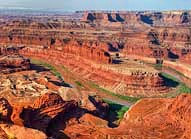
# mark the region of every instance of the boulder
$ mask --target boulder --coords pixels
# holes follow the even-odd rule
[[[6,122],[10,121],[10,119],[12,112],[12,107],[9,103],[5,98],[0,98],[0,120],[3,121],[8,121]]]

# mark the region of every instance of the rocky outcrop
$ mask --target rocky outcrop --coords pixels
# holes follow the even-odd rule
[[[189,11],[180,11],[154,12],[145,11],[141,12],[114,12],[116,11],[110,12],[91,11],[86,11],[83,16],[82,21],[101,22],[103,23],[110,22],[111,25],[114,22],[119,22],[123,23],[124,22],[128,24],[127,22],[131,23],[136,22],[134,23],[139,23],[158,26],[164,25],[169,26],[171,26],[183,24],[187,24],[191,23],[191,12]]]
[[[9,55],[5,56],[0,56],[0,64],[1,70],[0,68],[1,73],[11,73],[21,71],[26,70],[30,68],[30,60],[19,55]]]
[[[190,100],[191,98],[189,94],[183,94],[176,98],[168,99],[152,99],[154,98],[146,99],[142,99],[131,108],[125,115],[119,126],[119,127],[111,129],[104,126],[104,122],[100,119],[96,119],[96,125],[91,121],[90,123],[91,116],[85,115],[86,119],[82,118],[81,123],[72,125],[64,130],[67,135],[72,138],[92,138],[96,139],[101,138],[105,139],[108,138],[119,138],[123,139],[130,138],[128,139],[139,138],[157,138],[161,139],[164,138],[169,139],[174,138],[181,139],[190,138],[190,117],[189,119],[190,113]],[[88,122],[88,127],[87,125]]]
[[[15,125],[0,124],[0,126],[5,133],[6,133],[8,137],[4,139],[11,139],[9,138],[13,139],[11,138],[16,139],[24,139],[28,138],[33,139],[47,139],[47,137],[43,132],[33,129],[28,128]],[[5,138],[0,138],[3,139]]]
[[[120,138],[124,139],[129,138],[140,138],[144,137],[149,138],[153,137],[158,138],[164,138],[169,139],[174,138],[181,139],[190,138],[191,131],[190,128],[190,117],[191,115],[190,110],[191,94],[183,94],[175,98],[148,98],[140,100],[127,111],[124,116],[118,128],[108,128],[108,122],[85,111],[77,106],[76,102],[72,101],[64,101],[59,95],[52,93],[48,93],[36,99],[33,104],[29,106],[25,106],[19,110],[17,109],[17,113],[24,123],[21,127],[16,125],[12,125],[0,124],[0,126],[2,129],[3,137],[6,139],[7,136],[12,137],[21,138],[42,139],[47,138],[45,134],[41,132],[36,130],[23,127],[25,126],[41,130],[47,133],[47,127],[49,131],[56,132],[57,137],[82,138],[92,138],[97,139],[101,138],[105,139],[109,137],[110,138]],[[99,108],[105,105],[101,105],[101,101],[96,100],[92,102]],[[15,109],[16,105],[12,107]],[[18,122],[12,121],[16,124]]]
[[[10,118],[12,113],[12,108],[8,101],[4,98],[0,98],[0,119],[1,121],[5,121],[10,122]]]
[[[139,132],[143,135],[137,134],[137,136],[152,137],[154,136],[158,138],[190,138],[190,119],[185,117],[190,116],[190,101],[191,97],[187,94],[183,94],[173,99],[144,99],[140,101],[135,105],[125,114],[124,119],[119,128],[123,129],[128,125],[135,125],[135,129],[136,128],[142,127],[143,130]],[[154,131],[151,130],[154,129]]]
[[[53,93],[49,93],[40,97],[36,100],[35,101],[31,109],[27,109],[23,110],[22,114],[21,114],[24,120],[24,125],[28,127],[34,128],[46,132],[46,130],[48,127],[50,122],[56,118],[58,118],[64,116],[64,113],[66,113],[77,107],[77,103],[73,101],[69,102],[65,102],[59,95]]]
[[[9,45],[10,46],[0,46],[0,68],[1,66],[0,70],[2,74],[9,73],[17,72],[19,71],[28,70],[30,67],[30,60],[18,54],[20,47],[17,47]]]
[[[107,121],[101,119],[93,115],[94,114],[100,117],[105,117],[104,112],[105,110],[105,115],[108,111],[108,105],[97,98],[95,101],[90,100],[96,108],[94,111],[88,111],[92,114],[87,114],[88,110],[79,107],[75,101],[64,101],[58,94],[52,93],[47,93],[36,99],[33,104],[29,104],[17,105],[13,104],[10,108],[13,109],[13,113],[12,110],[9,115],[6,115],[9,119],[11,115],[11,120],[15,125],[6,125],[7,119],[0,119],[6,124],[0,124],[0,126],[2,129],[2,133],[6,133],[1,136],[6,136],[6,134],[10,137],[18,138],[22,139],[27,138],[43,139],[47,137],[44,133],[50,136],[59,137],[63,137],[62,134],[60,136],[58,129],[65,129],[65,127],[70,127],[72,124],[80,122],[83,126],[83,124],[87,125],[103,127],[107,127]],[[9,102],[5,99],[4,99],[7,103]],[[31,128],[25,128],[29,126]]]
[[[52,125],[56,124],[53,122],[59,121],[59,120],[63,122],[64,119],[68,119],[66,118],[71,116],[67,114],[72,112],[75,111],[78,107],[78,106],[77,102],[73,101],[64,101],[60,95],[53,93],[46,93],[34,101],[33,104],[29,103],[28,104],[26,103],[22,104],[13,102],[11,106],[6,99],[2,99],[1,103],[2,103],[1,119],[1,123],[2,122],[6,123],[3,125],[0,125],[6,133],[9,133],[9,135],[19,138],[23,138],[28,137],[37,139],[46,138],[46,137],[43,133],[39,132],[42,131],[47,134],[48,134],[48,129],[54,129]],[[5,125],[9,122],[10,123],[14,123],[14,125]],[[30,135],[25,135],[25,134],[29,134]],[[29,128],[25,128],[25,127],[29,127]],[[28,129],[30,128],[34,128],[32,129]],[[36,130],[32,130],[34,129],[38,129]]]
[[[105,118],[108,116],[109,110],[109,105],[106,103],[100,98],[96,96],[89,96],[88,98],[90,102],[88,103],[92,104],[93,108],[92,106],[91,113],[94,113],[92,114],[96,115],[104,119]],[[87,109],[87,106],[86,107]]]

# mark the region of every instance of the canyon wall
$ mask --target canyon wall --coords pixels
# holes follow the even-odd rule
[[[86,58],[101,57],[97,59],[108,59],[103,57],[110,57],[109,52],[119,52],[125,55],[131,54],[147,56],[148,57],[161,58],[173,60],[179,60],[190,64],[189,57],[190,59],[191,52],[190,48],[191,44],[190,15],[190,11],[175,11],[173,12],[160,12],[162,13],[149,12],[85,12],[81,21],[61,21],[62,18],[55,21],[49,20],[43,17],[41,20],[33,19],[32,20],[26,19],[19,19],[8,22],[7,24],[3,23],[0,32],[0,40],[1,44],[7,44],[40,45],[54,48],[64,46],[72,47],[68,51],[74,52],[79,54],[85,56],[83,52],[87,50],[92,56]],[[157,22],[157,25],[148,23],[142,23],[142,20],[152,20],[152,22]],[[112,60],[108,58],[110,60],[103,60],[104,63],[110,63]],[[134,24],[141,24],[138,26],[133,27],[127,25]],[[94,18],[93,22],[88,18]],[[114,23],[116,27],[111,27]],[[90,22],[86,22],[86,20],[90,20]]]
[[[141,96],[148,95],[158,95],[162,93],[166,93],[168,91],[168,87],[165,87],[165,85],[163,79],[159,77],[158,73],[146,72],[137,71],[126,74],[114,71],[107,66],[103,66],[80,57],[81,56],[75,56],[71,54],[66,54],[59,50],[53,50],[49,48],[45,48],[39,49],[30,47],[26,47],[26,48],[21,49],[19,53],[27,57],[35,58],[40,59],[51,62],[56,65],[62,65],[68,68],[69,68],[69,70],[90,81],[94,81],[95,82],[99,85],[110,90],[115,90],[116,93],[123,95]]]
[[[123,44],[123,49],[118,48],[116,49],[126,55],[132,54],[133,55],[139,55],[149,57],[160,58],[170,60],[179,60],[186,63],[190,64],[191,62],[189,59],[190,58],[191,40],[191,32],[190,28],[191,20],[190,11],[180,11],[158,12],[112,12],[86,11],[81,21],[88,21],[94,23],[97,28],[101,28],[102,31],[105,28],[109,30],[118,30],[120,33],[112,35],[116,38],[110,38],[110,44],[119,43]],[[110,27],[115,24],[116,28]]]
[[[122,23],[124,22],[128,24],[136,23],[152,25],[157,26],[165,25],[167,26],[171,26],[183,24],[190,24],[191,22],[191,12],[189,11],[176,11],[158,12],[146,11],[140,12],[142,11],[132,12],[127,12],[123,11],[119,12],[112,11],[114,12],[100,11],[86,11],[83,16],[82,21],[101,22],[99,21],[104,22]]]
[[[53,66],[60,71],[60,69],[68,70],[79,78],[85,79],[90,85],[103,92],[109,93],[113,92],[119,95],[124,95],[140,97],[153,97],[163,95],[170,92],[171,88],[165,84],[164,79],[160,76],[159,72],[139,61],[137,59],[154,63],[158,60],[163,60],[163,64],[178,71],[191,78],[191,69],[189,64],[191,64],[190,31],[190,12],[177,11],[179,12],[161,12],[153,13],[147,12],[97,13],[85,13],[84,18],[80,21],[67,21],[60,17],[56,20],[40,19],[23,17],[16,20],[11,20],[4,22],[0,21],[0,58],[0,86],[1,96],[5,97],[0,99],[0,117],[2,124],[0,124],[0,133],[3,138],[9,138],[7,134],[12,132],[17,138],[44,139],[48,137],[55,138],[104,138],[154,138],[152,137],[171,139],[171,138],[188,139],[191,137],[190,118],[191,115],[190,110],[191,95],[187,94],[183,94],[175,98],[170,98],[166,99],[160,98],[151,98],[141,99],[127,111],[122,120],[117,128],[109,128],[107,118],[109,112],[109,106],[101,100],[92,97],[86,92],[81,93],[78,89],[77,92],[60,92],[60,88],[64,89],[62,82],[50,72],[43,69],[39,70],[40,66],[35,70],[33,69],[29,70],[31,64],[29,60],[23,56],[33,59],[45,61]],[[66,101],[59,95],[73,94],[79,102],[74,101]],[[5,74],[1,71],[14,69],[6,73],[17,72],[14,74]],[[84,100],[86,104],[82,104],[83,107],[79,106]],[[190,83],[185,77],[185,82]]]
[[[176,61],[190,64],[191,62],[189,58],[191,54],[190,47],[191,32],[189,27],[190,23],[190,13],[178,11],[179,12],[163,13],[137,12],[105,13],[96,12],[96,13],[85,12],[82,20],[76,20],[72,21],[68,20],[64,20],[60,17],[56,20],[50,20],[43,17],[39,21],[35,17],[30,20],[26,17],[15,20],[11,20],[8,22],[2,22],[0,32],[0,43],[4,46],[8,46],[12,45],[17,46],[22,49],[18,52],[25,56],[43,59],[43,60],[52,62],[58,65],[65,65],[83,77],[92,80],[108,89],[123,95],[134,95],[138,96],[142,94],[145,95],[149,89],[150,95],[154,95],[154,92],[164,93],[169,90],[165,86],[163,80],[155,71],[148,72],[136,70],[127,74],[122,73],[125,71],[118,72],[111,70],[110,66],[119,64],[119,68],[126,57],[133,55],[138,58],[138,56],[164,60],[165,61]],[[176,21],[172,24],[169,24],[172,20]],[[1,53],[6,53],[2,48]],[[176,29],[178,26],[179,30]],[[191,72],[185,74],[187,75]]]

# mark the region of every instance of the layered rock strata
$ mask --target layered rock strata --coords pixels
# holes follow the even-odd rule
[[[26,128],[22,126],[25,126],[41,130],[46,133],[46,134],[55,138],[75,138],[79,139],[84,138],[92,138],[97,139],[101,138],[105,139],[109,137],[110,138],[123,138],[121,139],[130,138],[150,138],[152,137],[161,139],[163,138],[172,139],[170,138],[185,139],[190,138],[190,106],[191,96],[188,94],[183,94],[175,98],[171,98],[167,99],[163,98],[149,98],[143,99],[139,101],[128,110],[125,114],[120,124],[117,128],[108,128],[108,122],[100,118],[95,116],[94,113],[90,114],[91,112],[87,113],[88,111],[79,107],[75,101],[64,101],[59,95],[52,93],[48,93],[36,99],[32,105],[25,104],[24,107],[19,108],[18,106],[10,106],[13,110],[17,109],[17,113],[11,113],[11,119],[14,124],[18,124],[21,126],[2,124],[0,124],[1,129],[2,127],[1,135],[5,138],[9,135],[20,138],[26,137],[43,139],[47,137],[42,132],[31,129]],[[23,124],[18,123],[18,119],[14,119],[13,117],[18,117]],[[10,119],[10,115],[6,115],[6,119]],[[2,119],[0,120],[4,122],[8,122],[6,120]],[[5,102],[2,99],[1,102]]]
[[[91,115],[84,115],[85,119],[82,117],[86,122],[83,122],[69,126],[64,130],[67,135],[72,138],[80,138],[78,139],[87,138],[92,138],[96,139],[101,138],[105,139],[108,138],[116,139],[119,138],[124,139],[128,138],[131,139],[136,138],[134,139],[143,138],[155,138],[164,139],[162,138],[170,139],[174,138],[179,139],[189,139],[191,134],[190,133],[190,118],[186,118],[190,116],[190,95],[184,94],[172,99],[142,99],[131,108],[125,115],[119,126],[119,127],[113,129],[105,127],[106,123],[100,119],[96,118],[96,119],[92,118]],[[93,119],[98,123],[100,124],[94,125]],[[91,123],[87,121],[92,120]]]
[[[190,64],[189,58],[190,52],[190,31],[189,27],[190,23],[190,11],[175,11],[173,12],[163,12],[159,13],[151,12],[111,12],[97,13],[85,12],[83,20],[67,21],[57,20],[49,20],[45,17],[42,17],[42,20],[37,20],[36,16],[30,20],[26,17],[16,19],[12,18],[8,23],[6,19],[3,25],[0,31],[0,42],[4,45],[26,46],[26,48],[20,51],[20,54],[26,55],[53,61],[57,64],[65,63],[71,69],[76,69],[77,72],[86,79],[90,79],[98,84],[103,81],[102,87],[105,87],[118,93],[124,95],[132,95],[137,96],[146,95],[153,96],[154,92],[161,93],[169,91],[164,86],[162,79],[154,72],[145,73],[144,70],[127,75],[120,72],[118,73],[111,71],[110,68],[97,68],[94,63],[105,64],[117,64],[121,65],[120,61],[115,57],[125,58],[131,55],[147,57],[157,59],[161,59],[167,61],[177,61]],[[118,74],[120,78],[112,79],[109,77],[114,77]],[[4,53],[7,52],[7,48],[4,50],[0,50]],[[173,20],[177,22],[169,24]],[[79,72],[81,68],[85,72]],[[148,90],[152,90],[150,94],[148,94]],[[59,17],[59,19],[63,19],[65,17]],[[175,29],[179,26],[179,30]],[[13,50],[18,52],[18,49]]]
[[[163,79],[161,78],[157,72],[146,72],[138,71],[127,73],[116,72],[116,71],[111,68],[107,68],[107,64],[105,67],[100,66],[95,63],[96,64],[91,64],[91,62],[77,56],[73,58],[73,55],[62,53],[62,51],[49,49],[43,48],[45,49],[40,49],[28,47],[23,49],[19,52],[26,57],[31,57],[35,58],[42,59],[49,62],[54,61],[54,64],[58,65],[62,65],[64,62],[64,66],[68,67],[71,71],[72,70],[79,75],[86,79],[95,81],[97,84],[102,83],[102,87],[105,87],[112,90],[112,87],[114,87],[118,86],[120,88],[115,88],[116,92],[122,95],[126,95],[141,96],[147,95],[149,96],[156,95],[167,92],[169,88],[165,87],[165,85]],[[146,93],[149,91],[150,94]]]
[[[1,67],[0,69],[1,73],[11,73],[20,71],[27,70],[30,68],[30,60],[19,55],[9,55],[5,56],[0,56],[0,67]]]

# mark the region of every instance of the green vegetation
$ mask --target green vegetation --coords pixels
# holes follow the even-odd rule
[[[82,83],[79,81],[75,81],[75,84],[80,87],[84,87]]]
[[[189,79],[188,77],[187,77],[182,73],[170,67],[164,67],[166,68],[170,70],[171,70],[177,74],[186,78]]]
[[[118,118],[121,119],[122,119],[124,115],[129,109],[129,107],[124,106],[116,113],[118,114]]]
[[[181,81],[179,80],[175,77],[167,73],[163,72],[161,72],[160,74],[166,81],[168,79],[175,82],[179,83]]]
[[[60,81],[64,81],[63,80],[61,73],[59,73],[55,67],[43,61],[38,60],[34,59],[31,59],[31,63],[37,65],[39,65],[48,69],[57,77],[58,77]]]
[[[177,87],[177,89],[176,94],[185,93],[191,93],[191,88],[190,88],[184,83],[179,80],[173,76],[168,74],[164,72],[161,72],[160,74],[164,79],[166,83],[167,86],[173,87]],[[156,69],[158,70],[162,70],[162,66],[163,67],[166,69],[168,69],[172,71],[178,75],[179,75],[185,78],[190,79],[183,74],[175,69],[174,69],[170,67],[163,66],[160,64],[155,64],[144,62],[147,64],[152,66]]]
[[[159,70],[159,71],[163,69],[161,68],[164,68],[172,71],[177,74],[189,79],[188,77],[187,77],[182,73],[170,67],[165,66],[161,64],[156,64],[145,62],[144,63],[153,67],[157,70]]]
[[[162,64],[154,64],[154,68],[157,70],[162,70]]]
[[[120,95],[113,92],[105,89],[96,84],[92,82],[89,82],[89,84],[91,87],[96,89],[100,91],[110,95],[113,96],[114,96],[127,101],[133,103],[134,103],[140,99],[140,98],[133,97]]]
[[[191,88],[190,88],[182,82],[176,78],[175,77],[163,72],[160,73],[160,74],[163,78],[165,80],[167,87],[168,85],[172,87],[177,87],[177,91],[178,95],[180,93],[191,93]]]
[[[187,87],[184,83],[181,83],[179,87],[178,93],[191,93],[191,88]]]
[[[129,110],[129,107],[118,104],[108,100],[104,99],[104,103],[105,101],[109,106],[109,113],[111,116],[112,112],[115,116],[116,114],[117,119],[121,120],[123,117],[125,113],[125,112]]]

